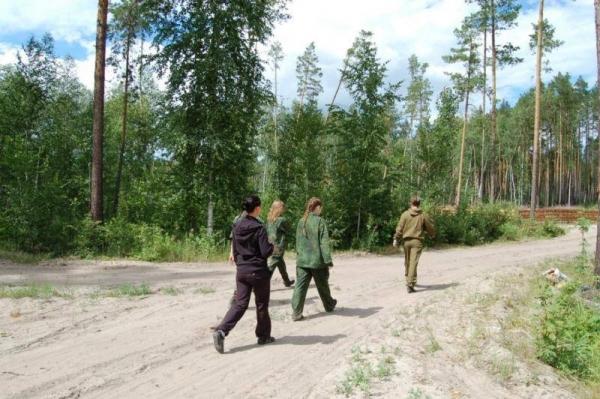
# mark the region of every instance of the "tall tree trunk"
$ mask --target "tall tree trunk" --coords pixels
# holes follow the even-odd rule
[[[115,183],[115,190],[113,202],[113,216],[116,216],[118,212],[118,208],[120,192],[124,154],[126,142],[127,126],[128,104],[128,100],[130,76],[130,50],[132,38],[131,26],[126,40],[125,57],[125,71],[124,90],[123,101],[122,124],[117,172]]]
[[[348,58],[347,56],[344,60],[343,64],[343,68],[341,72],[337,87],[331,102],[328,107],[328,111],[325,118],[324,125],[326,125],[332,108],[335,102],[340,89],[344,79],[347,68]]]
[[[481,202],[483,199],[483,195],[485,167],[485,138],[487,121],[486,112],[487,81],[487,27],[484,31],[483,48],[483,80],[482,111],[483,123],[482,127],[481,148],[481,157],[480,176],[478,194],[478,198]]]
[[[595,21],[596,37],[597,59],[597,83],[600,87],[600,0],[594,0],[595,12]],[[600,213],[599,211],[599,215],[597,225],[596,252],[595,261],[595,269],[594,271],[597,276],[600,276],[600,234],[597,233],[600,232]],[[598,168],[597,172],[598,180],[600,183],[600,144],[598,150]],[[598,207],[600,211],[600,185],[599,183],[598,191]],[[598,132],[600,136],[600,122],[598,125]],[[600,90],[599,95],[600,97]]]
[[[461,147],[459,164],[458,177],[458,181],[456,190],[455,205],[457,207],[459,207],[461,198],[462,182],[462,177],[464,158],[465,146],[465,142],[468,120],[469,93],[469,91],[467,88],[465,95],[465,105],[463,126],[462,130],[461,143]],[[470,73],[467,76],[467,83],[470,79]]]
[[[104,94],[106,51],[108,0],[98,0],[97,27],[94,90],[93,117],[92,171],[91,188],[91,214],[92,220],[99,222],[103,222],[103,188],[102,184],[103,174],[103,135],[104,125],[103,121],[104,113]]]
[[[494,0],[491,0],[491,35],[492,57],[492,95],[491,128],[491,145],[490,174],[490,186],[489,201],[493,203],[495,199],[496,173],[496,145],[497,123],[496,101],[497,93],[497,75],[496,71],[497,61],[496,34],[496,20]]]
[[[544,0],[540,0],[539,6],[538,23],[537,47],[536,62],[535,112],[534,119],[532,170],[531,190],[530,209],[530,218],[535,221],[535,215],[537,203],[538,172],[539,140],[541,101],[541,72],[542,50],[543,18]]]

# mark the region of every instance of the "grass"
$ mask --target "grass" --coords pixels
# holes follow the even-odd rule
[[[182,290],[175,287],[170,286],[168,287],[164,287],[160,288],[160,292],[166,295],[175,296],[180,294],[184,292]]]
[[[148,285],[144,283],[138,285],[127,283],[128,284],[123,284],[113,289],[107,291],[102,294],[107,297],[132,297],[145,296],[149,295],[153,293],[150,289]]]
[[[42,261],[50,258],[50,254],[34,254],[21,251],[17,250],[12,250],[4,248],[0,248],[0,259],[6,259],[18,264],[31,264],[35,265]]]
[[[425,349],[427,353],[431,354],[436,352],[442,349],[441,345],[439,343],[436,339],[431,331],[429,331],[429,341],[426,346]]]
[[[409,392],[406,398],[407,399],[430,399],[430,396],[426,394],[419,388],[412,388]]]
[[[203,295],[215,293],[216,292],[215,288],[208,286],[201,286],[194,291],[194,293],[199,294],[203,294]]]
[[[0,286],[0,298],[22,299],[23,298],[46,299],[53,297],[70,298],[74,297],[70,292],[65,291],[61,291],[49,284],[29,284],[31,285],[15,286],[7,286],[9,285]]]
[[[352,347],[352,354],[350,360],[350,368],[345,372],[343,380],[338,385],[336,391],[341,394],[347,397],[352,395],[355,390],[360,390],[365,396],[370,396],[371,387],[374,379],[381,380],[389,379],[396,372],[396,362],[394,357],[388,353],[388,347],[382,346],[378,354],[372,352],[368,350],[362,350],[359,346]],[[368,357],[381,356],[372,363]],[[397,355],[397,349],[393,352]]]

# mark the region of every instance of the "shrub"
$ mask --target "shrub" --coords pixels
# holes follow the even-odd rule
[[[537,354],[540,359],[550,365],[568,374],[587,380],[600,383],[600,314],[586,306],[578,294],[580,283],[576,282],[567,283],[557,294],[547,285],[544,290],[541,297],[543,307],[539,322],[539,329],[536,339]]]
[[[227,250],[223,240],[219,240],[217,236],[212,237],[189,234],[182,237],[175,237],[164,232],[160,227],[143,224],[135,224],[116,218],[104,224],[97,224],[88,219],[83,220],[78,227],[78,234],[75,241],[76,253],[82,256],[94,256],[101,255],[115,257],[132,257],[149,261],[182,261],[209,260],[226,257]]]

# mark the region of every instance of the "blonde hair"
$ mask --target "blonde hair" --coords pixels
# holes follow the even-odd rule
[[[314,211],[317,207],[322,205],[322,203],[320,199],[316,197],[313,197],[308,200],[303,218],[303,229],[305,236],[306,234],[306,222],[310,213]]]
[[[285,205],[283,201],[279,200],[275,200],[272,204],[269,211],[267,219],[269,223],[273,223],[285,210]]]

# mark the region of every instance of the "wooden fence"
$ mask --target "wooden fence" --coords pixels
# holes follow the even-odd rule
[[[570,223],[575,223],[578,218],[584,217],[595,222],[598,218],[598,209],[592,209],[570,208],[562,207],[555,208],[542,208],[536,209],[536,220],[541,221],[548,219],[552,219],[559,222]],[[529,208],[524,208],[519,210],[520,217],[524,219],[529,218]]]

